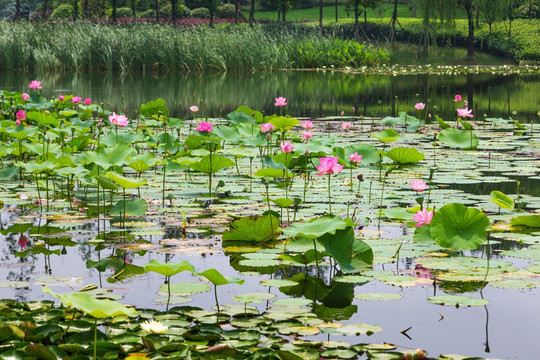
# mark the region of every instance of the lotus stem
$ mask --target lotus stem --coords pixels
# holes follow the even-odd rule
[[[94,331],[94,350],[93,359],[96,360],[97,358],[97,318],[95,318]]]
[[[166,161],[164,161],[163,168],[162,186],[162,204],[164,208],[165,206],[165,189],[166,171],[166,165],[167,165]],[[140,196],[140,193],[139,194]]]
[[[170,284],[170,276],[168,276],[166,277],[168,288],[168,296],[166,310],[167,312],[169,309],[170,299],[171,295]]]
[[[380,204],[379,209],[378,226],[379,232],[380,230],[380,226],[382,214],[382,209],[384,196],[385,182],[387,175],[388,177],[388,172],[386,172],[382,182],[382,186]]]
[[[315,259],[317,271],[317,275],[319,279],[319,277],[320,271],[319,266],[317,254],[316,239],[313,239],[313,243],[315,252]]]
[[[217,310],[216,323],[218,323],[219,322],[220,308],[218,300],[217,291],[217,285],[214,285],[214,292],[216,304]]]
[[[328,192],[329,208],[329,214],[332,214],[331,205],[331,178],[329,173],[328,175]]]

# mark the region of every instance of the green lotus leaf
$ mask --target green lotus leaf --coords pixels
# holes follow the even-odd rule
[[[256,119],[252,116],[240,111],[236,111],[229,113],[227,116],[227,118],[231,124],[250,123],[257,123]]]
[[[521,215],[523,216],[519,216],[512,218],[511,223],[514,226],[523,226],[535,228],[540,228],[540,215]]]
[[[492,202],[493,202],[500,207],[512,210],[512,208],[513,210],[515,205],[513,200],[509,197],[503,193],[499,191],[492,191],[490,194],[490,198]]]
[[[15,166],[11,164],[0,170],[0,180],[9,180],[18,177],[20,171],[19,167]]]
[[[150,101],[145,104],[140,105],[139,113],[147,117],[151,117],[153,115],[162,115],[166,117],[170,116],[169,115],[169,109],[165,106],[165,102],[162,98],[158,98],[158,99],[154,101]]]
[[[85,153],[85,160],[90,163],[94,163],[106,170],[113,166],[122,166],[125,162],[125,161],[134,151],[130,145],[126,143],[121,142],[111,147],[100,148],[95,151],[89,151]]]
[[[237,128],[235,127],[224,125],[219,125],[215,127],[214,127],[212,132],[216,135],[234,144],[238,144],[241,138],[240,134]],[[258,134],[258,129],[255,125],[255,130]]]
[[[299,123],[298,119],[281,116],[279,116],[272,118],[269,122],[273,125],[275,126],[275,131],[284,132],[285,132],[289,131],[292,127],[297,126]]]
[[[231,225],[231,229],[223,233],[223,241],[238,241],[256,243],[261,243],[272,240],[273,238],[279,234],[278,227],[279,229],[279,219],[272,215],[265,216],[253,216],[243,217],[234,221]]]
[[[169,276],[169,277],[184,271],[188,271],[195,272],[195,269],[192,264],[185,260],[180,261],[176,263],[162,263],[155,259],[154,259],[149,262],[143,265],[144,271],[147,272],[152,271],[160,274],[165,276]]]
[[[440,296],[434,296],[427,299],[429,303],[430,302],[435,304],[451,306],[459,307],[462,306],[468,307],[475,306],[483,306],[489,304],[489,301],[484,299],[470,297],[458,295],[442,295]]]
[[[32,120],[39,124],[44,126],[49,125],[54,128],[58,127],[59,125],[59,120],[52,116],[53,115],[46,114],[42,112],[31,111],[26,114],[27,119]]]
[[[215,154],[214,154],[203,157],[198,163],[190,164],[190,167],[196,171],[208,174],[212,174],[224,168],[233,166],[234,162],[228,158]]]
[[[402,164],[413,164],[417,163],[425,158],[424,154],[419,152],[413,148],[405,148],[399,147],[392,149],[386,153],[384,155],[392,160],[397,163]]]
[[[402,296],[398,294],[392,293],[363,293],[355,295],[355,298],[362,300],[369,301],[381,301],[394,300],[398,300],[402,298]]]
[[[135,199],[133,200],[126,200],[124,205],[124,200],[119,201],[111,208],[110,213],[117,216],[124,216],[124,208],[125,210],[125,215],[128,216],[139,217],[145,214],[147,210],[147,204],[145,199]]]
[[[106,178],[107,177],[111,179],[121,187],[124,189],[131,189],[139,187],[144,185],[148,183],[146,178],[129,178],[114,172],[110,172],[106,174]]]
[[[278,178],[285,177],[286,174],[284,170],[269,168],[263,168],[265,169],[260,169],[256,171],[254,175],[256,176],[263,177],[267,177]],[[289,172],[288,176],[291,177],[293,176],[293,172]]]
[[[118,185],[117,185],[112,181],[108,178],[101,176],[96,175],[95,177],[94,177],[101,187],[105,189],[110,190],[116,191],[118,189]]]
[[[370,246],[363,241],[354,238],[354,231],[352,227],[348,227],[347,229],[341,230],[337,230],[335,234],[327,233],[319,237],[318,240],[324,247],[326,252],[334,258],[340,266],[343,272],[348,273],[358,271],[372,266],[373,262],[373,252]]]
[[[384,143],[386,143],[396,141],[400,138],[400,136],[395,130],[391,129],[385,129],[387,130],[383,130],[376,133],[372,133],[371,135],[379,140]]]
[[[327,215],[315,218],[314,218],[307,222],[301,223],[293,223],[293,225],[283,229],[283,234],[290,237],[301,236],[308,238],[314,239],[318,238],[327,233],[335,234],[337,230],[342,230],[351,225],[350,221],[346,221],[337,216]]]
[[[151,168],[157,164],[159,160],[152,152],[148,152],[146,153],[140,154],[126,161],[127,165],[134,170],[138,172],[143,172]]]
[[[463,130],[452,128],[446,128],[441,131],[439,138],[440,141],[450,147],[455,148],[460,148],[464,150],[469,150],[477,148],[479,144],[478,137],[471,131]]]
[[[209,284],[205,283],[171,283],[170,288],[171,294],[182,295],[182,296],[195,294],[210,291],[211,288]],[[165,285],[161,285],[159,294],[168,295],[168,284],[163,284]]]
[[[233,298],[233,300],[238,302],[245,303],[258,303],[275,298],[277,296],[271,293],[261,292],[254,292],[252,293],[247,293],[238,295]]]
[[[87,314],[97,319],[113,317],[119,315],[124,315],[128,316],[136,314],[136,310],[133,308],[128,308],[116,301],[106,299],[102,300],[97,299],[84,292],[67,293],[59,294],[61,293],[56,293],[47,287],[42,287],[43,291],[49,294],[60,298],[63,304],[75,307]]]
[[[290,199],[286,198],[279,198],[277,199],[271,199],[269,200],[278,206],[278,207],[282,208],[286,208],[294,204],[294,201]]]
[[[201,272],[197,272],[196,275],[205,277],[209,281],[216,286],[218,286],[237,283],[241,285],[245,280],[232,277],[226,277],[221,274],[217,269],[212,268]]]
[[[488,217],[483,213],[477,209],[465,207],[463,204],[453,203],[444,206],[437,211],[434,216],[431,223],[431,235],[434,241],[442,247],[447,248],[452,248],[456,250],[470,250],[478,248],[487,239],[487,233],[486,229],[490,224]]]

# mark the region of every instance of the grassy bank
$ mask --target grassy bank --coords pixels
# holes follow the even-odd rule
[[[247,25],[223,25],[216,29],[204,27],[173,27],[168,25],[142,24],[119,26],[99,25],[87,23],[70,23],[34,25],[25,23],[0,23],[0,69],[49,69],[60,70],[89,69],[148,70],[152,69],[185,71],[192,70],[241,70],[291,68],[307,68],[327,66],[346,67],[371,66],[389,62],[389,53],[384,50],[379,50],[347,40],[336,39],[330,36],[321,36],[316,33],[292,30],[284,30],[279,27],[249,29]]]
[[[491,34],[487,25],[481,23],[475,30],[475,43],[476,49],[495,55],[504,57],[521,64],[540,64],[540,21],[534,20],[519,19],[512,22],[512,31],[509,39],[508,34],[508,24],[501,22],[493,24]],[[443,47],[465,47],[467,43],[468,29],[466,20],[455,20],[455,26],[437,26],[437,33],[433,36],[431,43]],[[366,36],[371,40],[382,44],[386,43],[390,29],[390,18],[370,18],[366,24],[361,23],[362,27],[361,36]],[[410,18],[399,19],[401,27],[397,27],[396,40],[409,44],[416,49],[422,30],[422,20]],[[342,38],[354,38],[354,28],[354,20],[344,20],[337,23],[327,20],[325,24],[326,33]],[[313,22],[290,25],[297,27],[304,27],[306,32],[316,31],[318,23]]]

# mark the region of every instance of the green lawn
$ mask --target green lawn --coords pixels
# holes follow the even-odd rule
[[[319,10],[318,6],[313,8],[303,9],[292,9],[287,12],[286,17],[286,21],[315,21],[319,19]],[[380,15],[378,9],[368,9],[367,15],[368,19],[373,18],[391,18],[393,10],[392,4],[386,4],[382,6]],[[255,19],[276,20],[277,18],[277,11],[255,11]],[[354,19],[354,12],[352,11],[347,12],[343,4],[338,4],[338,19]],[[324,19],[329,20],[335,19],[335,6],[325,6],[323,9],[323,13]],[[398,18],[411,18],[411,12],[407,5],[398,5]],[[457,11],[458,18],[465,18],[465,17],[462,11]],[[361,8],[361,13],[359,17],[363,22],[363,8]],[[249,9],[245,13],[246,17],[249,17]]]

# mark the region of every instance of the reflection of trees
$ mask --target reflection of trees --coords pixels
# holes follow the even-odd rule
[[[126,74],[80,73],[70,72],[33,74],[27,77],[11,72],[0,73],[0,83],[11,84],[6,90],[22,90],[32,78],[39,78],[49,87],[44,91],[47,96],[73,93],[99,101],[104,101],[104,106],[117,111],[134,111],[142,104],[160,97],[164,98],[173,115],[192,118],[187,109],[189,105],[197,104],[201,107],[203,116],[223,116],[243,104],[261,111],[266,115],[274,113],[273,97],[282,96],[288,98],[287,113],[296,116],[337,116],[343,109],[349,116],[353,105],[357,110],[357,114],[370,116],[376,112],[377,101],[382,100],[382,116],[391,115],[391,111],[386,110],[398,96],[399,110],[411,110],[415,102],[431,100],[430,106],[437,105],[438,112],[446,121],[454,119],[456,105],[452,100],[455,94],[459,93],[474,100],[475,116],[481,119],[484,113],[496,117],[509,117],[510,109],[519,110],[518,119],[527,121],[537,118],[537,95],[540,90],[539,76],[497,75],[484,74],[454,75],[402,75],[394,76],[355,74],[327,71],[274,71],[276,72],[230,73],[168,73]]]

